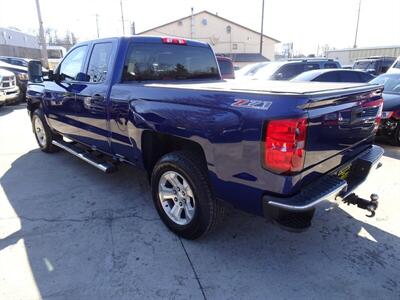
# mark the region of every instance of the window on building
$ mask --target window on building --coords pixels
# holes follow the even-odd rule
[[[237,43],[233,43],[232,46],[232,47],[233,50],[237,50],[238,48],[238,44]]]

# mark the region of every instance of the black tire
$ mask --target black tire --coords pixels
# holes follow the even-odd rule
[[[398,121],[396,130],[395,130],[393,138],[394,142],[396,146],[400,146],[400,121]]]
[[[41,109],[37,109],[33,112],[31,120],[32,122],[32,127],[35,137],[40,148],[43,152],[50,153],[56,152],[60,149],[59,148],[52,144],[52,141],[60,138],[59,136],[53,133],[47,123],[42,110]],[[35,125],[36,119],[39,119],[43,126],[43,132],[45,136],[45,141],[41,140],[38,135],[37,128],[35,128]]]
[[[176,151],[165,155],[158,161],[153,170],[151,177],[151,184],[153,200],[158,213],[166,226],[177,235],[186,239],[196,239],[210,232],[216,225],[218,220],[222,217],[223,209],[221,205],[216,200],[213,195],[208,178],[205,164],[199,156],[190,152],[180,151]],[[195,200],[195,207],[194,216],[187,225],[180,225],[173,221],[167,214],[162,206],[159,195],[159,187],[161,176],[170,171],[176,172],[183,176],[192,190]]]

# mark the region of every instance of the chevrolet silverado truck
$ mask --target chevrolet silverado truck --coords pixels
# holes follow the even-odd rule
[[[41,150],[49,153],[63,149],[105,172],[111,172],[117,169],[119,163],[126,163],[145,169],[149,177],[154,204],[160,217],[167,227],[182,238],[194,239],[204,235],[214,227],[221,215],[225,202],[237,208],[269,219],[285,228],[296,230],[309,228],[317,204],[324,200],[340,199],[365,209],[374,214],[377,207],[377,195],[372,195],[370,200],[360,198],[353,192],[379,164],[383,149],[373,144],[382,111],[382,86],[362,84],[308,83],[273,81],[223,81],[214,52],[207,43],[171,37],[132,36],[96,40],[81,43],[72,48],[55,70],[42,78],[40,61],[29,62],[29,85],[27,91],[27,106],[35,136]]]

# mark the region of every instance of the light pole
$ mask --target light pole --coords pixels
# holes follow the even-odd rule
[[[358,12],[357,21],[356,27],[355,38],[353,48],[357,48],[357,39],[358,35],[359,23],[360,16],[361,4],[361,0],[359,0]]]
[[[48,68],[48,59],[46,43],[43,26],[43,23],[41,13],[39,0],[35,0],[36,2],[37,13],[38,17],[39,25],[39,37],[41,49],[41,56],[43,65],[47,68]]]
[[[123,11],[123,7],[122,0],[120,0],[121,17],[122,21],[122,25],[123,35],[125,35],[125,24]]]
[[[97,38],[99,38],[99,25],[98,18],[98,14],[95,15],[96,19],[96,24],[97,34]]]
[[[264,0],[262,0],[262,10],[261,23],[261,27],[260,44],[260,53],[262,56],[263,46],[263,31],[264,15]]]

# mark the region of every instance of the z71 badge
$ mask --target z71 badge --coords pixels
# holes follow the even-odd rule
[[[231,106],[245,108],[257,109],[262,110],[268,110],[270,107],[272,103],[273,102],[259,100],[239,99],[235,99]]]

